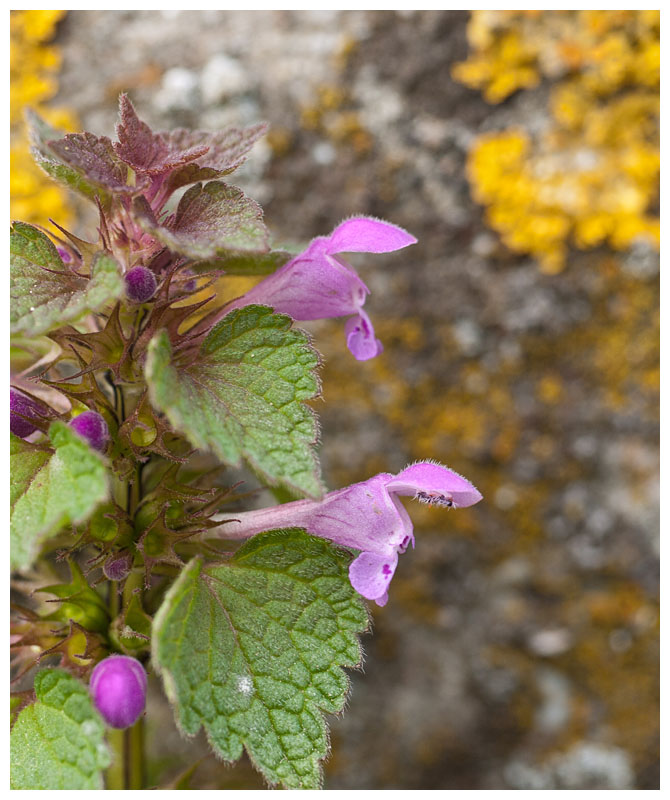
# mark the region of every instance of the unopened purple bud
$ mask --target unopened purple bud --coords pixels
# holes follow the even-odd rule
[[[144,303],[151,299],[155,293],[157,287],[157,283],[155,275],[149,268],[138,266],[132,269],[125,274],[126,295],[131,301],[139,303]]]
[[[42,418],[50,416],[49,410],[46,406],[14,389],[10,387],[10,431],[23,439],[38,430],[33,424],[22,417]]]
[[[137,659],[123,655],[112,655],[97,664],[91,675],[89,688],[94,704],[107,724],[113,728],[122,729],[132,726],[144,711],[146,699],[147,677],[143,666]]]
[[[73,261],[72,256],[68,249],[58,246],[57,249],[62,261],[67,264]]]
[[[127,551],[123,551],[114,554],[108,557],[103,565],[103,573],[109,580],[118,581],[124,580],[128,575],[132,568],[132,555]]]
[[[69,423],[69,427],[86,440],[93,449],[103,452],[106,448],[109,438],[109,432],[107,424],[101,415],[94,411],[85,411],[73,419]]]

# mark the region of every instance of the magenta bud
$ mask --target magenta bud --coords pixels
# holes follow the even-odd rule
[[[73,261],[72,256],[69,250],[59,246],[57,246],[57,250],[60,256],[62,261],[67,264]]]
[[[151,299],[155,293],[157,286],[156,278],[153,272],[148,268],[141,266],[136,266],[125,274],[126,295],[131,301],[139,303],[144,303]]]
[[[103,452],[106,448],[109,438],[109,432],[107,424],[101,415],[94,411],[89,410],[82,413],[69,422],[69,427],[88,442],[93,449]]]
[[[49,408],[45,405],[23,394],[10,386],[10,428],[11,432],[24,439],[38,429],[28,420],[23,417],[43,419],[52,415]]]
[[[89,689],[95,706],[110,727],[122,729],[132,726],[144,711],[146,699],[147,677],[143,666],[137,659],[122,655],[112,655],[97,664],[91,675]]]
[[[109,556],[103,564],[103,573],[109,580],[118,581],[124,580],[130,572],[132,567],[132,555],[127,551],[122,551]]]

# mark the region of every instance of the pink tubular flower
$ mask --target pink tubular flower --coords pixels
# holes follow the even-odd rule
[[[405,552],[410,542],[414,545],[413,524],[398,496],[406,495],[432,505],[457,508],[470,506],[482,500],[482,495],[469,481],[443,466],[429,462],[420,462],[409,466],[396,475],[381,473],[367,480],[327,494],[321,501],[301,500],[270,508],[219,517],[225,523],[219,532],[223,538],[242,539],[271,529],[294,527],[305,528],[310,534],[328,539],[337,544],[361,551],[350,565],[349,574],[352,585],[360,594],[382,606],[386,604],[388,586],[396,568],[399,554]]]
[[[363,308],[369,290],[356,273],[338,254],[345,252],[381,253],[394,251],[415,243],[416,239],[401,228],[386,222],[367,217],[354,217],[343,222],[328,236],[315,238],[304,252],[298,255],[226,308],[230,310],[256,303],[271,306],[278,312],[287,314],[298,320],[304,321],[352,315],[346,325],[347,345],[357,360],[366,360],[374,357],[382,351],[382,345],[375,337],[372,323]]]

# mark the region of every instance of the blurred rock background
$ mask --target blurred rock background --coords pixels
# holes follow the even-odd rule
[[[12,13],[12,215],[45,225],[49,215],[86,234],[87,214],[31,169],[22,135],[21,107],[36,104],[61,126],[112,135],[119,91],[128,91],[141,117],[155,127],[217,128],[268,120],[272,129],[234,180],[262,204],[277,240],[305,240],[330,231],[345,216],[367,213],[393,221],[417,235],[420,244],[402,253],[355,260],[372,293],[366,304],[386,352],[372,362],[356,363],[346,349],[340,320],[309,325],[324,356],[323,459],[327,483],[333,488],[430,456],[471,478],[486,498],[474,509],[450,513],[413,504],[418,547],[402,558],[387,607],[374,610],[374,636],[365,637],[365,672],[353,673],[350,708],[332,724],[333,753],[326,767],[326,788],[658,788],[658,426],[659,324],[658,285],[658,11],[520,12],[418,12],[30,11]],[[192,788],[251,788],[263,785],[247,762],[227,768],[208,756],[204,740],[182,741],[160,705],[158,686],[148,722],[152,782],[163,787],[200,756]]]

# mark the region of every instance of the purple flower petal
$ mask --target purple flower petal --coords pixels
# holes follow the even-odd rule
[[[340,260],[325,254],[322,249],[313,245],[305,252],[289,262],[249,291],[241,298],[228,306],[229,310],[255,303],[271,306],[278,312],[287,314],[298,320],[304,321],[349,315],[357,312],[364,302],[369,290],[355,272]]]
[[[383,351],[383,346],[379,340],[375,337],[373,327],[368,316],[361,307],[357,316],[350,318],[345,325],[345,334],[347,338],[347,346],[356,359],[360,361],[368,360],[377,356]]]
[[[464,478],[442,466],[428,462],[421,462],[408,467],[396,476],[386,473],[381,473],[367,480],[327,494],[321,501],[301,500],[274,507],[230,515],[221,515],[218,519],[224,523],[219,530],[221,538],[242,539],[277,528],[302,527],[310,533],[346,547],[361,551],[359,556],[351,563],[349,574],[352,585],[361,595],[382,605],[386,602],[388,586],[396,568],[399,554],[404,553],[410,544],[414,545],[413,525],[398,495],[413,495],[417,498],[437,505],[458,507],[471,505],[481,500],[481,494]]]
[[[349,568],[349,575],[351,583],[354,589],[367,599],[374,600],[380,605],[384,605],[387,598],[387,590],[396,568],[398,560],[398,553],[394,552],[384,555],[368,552],[362,552],[351,564]]]
[[[300,321],[355,315],[346,325],[347,345],[358,360],[366,360],[374,357],[382,351],[381,343],[375,338],[373,327],[363,308],[369,290],[350,265],[337,255],[342,252],[362,252],[379,253],[393,251],[415,243],[416,239],[401,228],[386,222],[364,217],[348,219],[336,227],[330,236],[315,238],[304,252],[297,256],[244,295],[227,306],[227,312],[254,303],[267,305]]]
[[[51,408],[11,387],[10,388],[10,431],[23,439],[36,431],[37,427],[30,422],[28,418],[39,420],[44,420],[55,415]]]
[[[235,539],[246,538],[261,532],[283,527],[302,527],[312,534],[355,549],[384,553],[402,545],[412,533],[411,521],[403,505],[386,491],[386,484],[391,475],[382,473],[368,480],[327,494],[321,501],[301,500],[269,508],[229,515],[221,531],[221,536]]]
[[[408,467],[393,478],[387,486],[388,490],[400,495],[413,495],[415,498],[431,504],[463,508],[473,505],[482,499],[481,493],[468,481],[458,474],[441,465],[430,462],[419,462]]]
[[[387,222],[367,217],[354,217],[343,222],[334,229],[328,239],[328,253],[333,254],[347,252],[356,252],[379,253],[391,252],[416,243],[417,239],[403,229]]]

